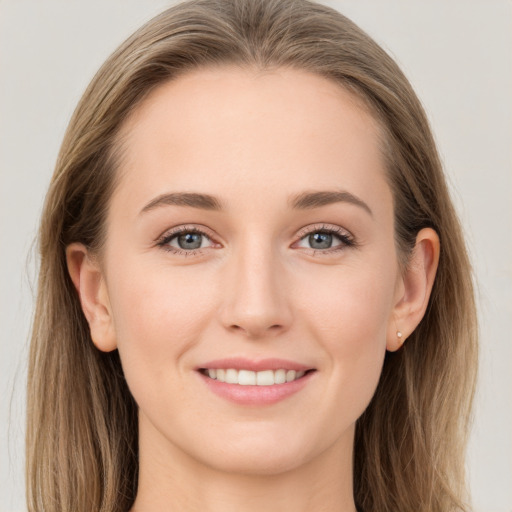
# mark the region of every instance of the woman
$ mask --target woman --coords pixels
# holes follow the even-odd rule
[[[27,484],[30,510],[244,510],[437,511],[464,510],[463,452],[476,368],[476,326],[470,271],[460,229],[449,198],[435,147],[422,107],[396,64],[367,36],[336,11],[304,1],[201,1],[182,3],[149,22],[115,52],[90,84],[69,125],[47,199],[40,232],[41,268],[29,374],[29,392]]]

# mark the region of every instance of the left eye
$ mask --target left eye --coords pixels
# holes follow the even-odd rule
[[[166,244],[167,245],[176,249],[187,250],[194,250],[202,248],[211,246],[212,244],[211,240],[205,235],[201,233],[197,232],[190,231],[177,234],[172,236],[167,239]]]
[[[305,236],[298,242],[297,246],[317,250],[328,249],[346,244],[347,242],[342,235],[337,235],[331,232],[325,231],[317,231],[309,234]]]

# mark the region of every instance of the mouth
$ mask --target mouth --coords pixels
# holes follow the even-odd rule
[[[281,359],[273,359],[255,360],[235,357],[206,362],[196,368],[197,372],[207,389],[223,399],[240,406],[262,407],[278,403],[298,393],[303,389],[312,385],[317,369],[293,361]]]
[[[200,368],[199,372],[210,379],[223,383],[232,384],[236,384],[242,386],[271,386],[284,384],[293,382],[303,378],[308,374],[315,371],[314,369],[300,370],[281,368],[275,370],[271,369],[256,371],[245,369],[223,368]]]

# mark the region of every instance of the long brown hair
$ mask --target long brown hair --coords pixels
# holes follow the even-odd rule
[[[41,512],[128,511],[136,495],[138,466],[137,408],[125,382],[117,351],[102,354],[91,342],[89,330],[67,270],[64,248],[72,242],[81,242],[93,251],[100,249],[104,240],[104,222],[122,151],[118,130],[133,111],[155,87],[194,68],[223,64],[258,67],[294,67],[321,75],[352,91],[364,101],[383,128],[388,177],[394,196],[396,245],[405,265],[419,230],[428,225],[436,230],[441,240],[440,263],[426,315],[400,351],[387,354],[377,392],[357,424],[354,454],[354,494],[357,507],[367,512],[445,512],[465,510],[464,452],[476,374],[477,334],[471,272],[460,226],[448,193],[439,157],[422,106],[398,66],[374,41],[349,20],[332,9],[306,0],[193,0],[170,8],[137,31],[103,65],[82,97],[66,133],[46,200],[39,233],[40,263],[37,304],[32,335],[28,384],[27,493],[29,510]]]

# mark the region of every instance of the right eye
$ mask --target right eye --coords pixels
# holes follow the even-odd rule
[[[191,228],[183,227],[167,233],[158,241],[157,245],[170,252],[178,254],[189,255],[195,254],[202,249],[212,247],[214,243],[209,236],[198,228]]]
[[[187,232],[187,233],[176,235],[171,238],[168,243],[169,246],[178,248],[184,250],[194,250],[205,247],[209,246],[210,240],[204,234],[196,232]]]

